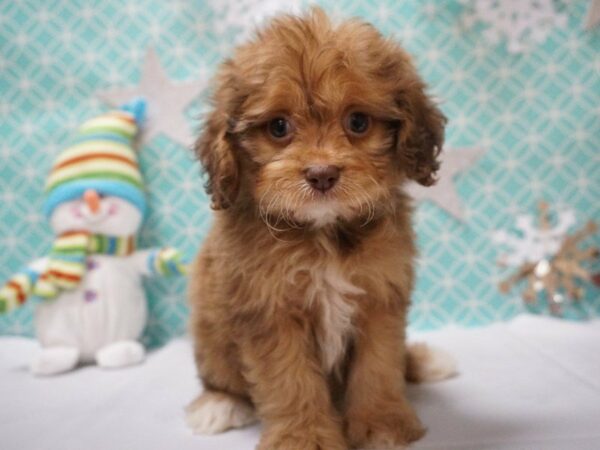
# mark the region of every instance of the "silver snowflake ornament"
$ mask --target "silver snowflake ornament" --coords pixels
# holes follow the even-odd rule
[[[558,13],[552,0],[459,0],[466,6],[467,11],[463,19],[465,26],[469,28],[480,22],[485,26],[484,37],[492,44],[496,44],[505,38],[507,41],[507,48],[510,53],[519,53],[528,50],[533,43],[542,43],[555,27],[564,27],[567,22],[566,14]]]

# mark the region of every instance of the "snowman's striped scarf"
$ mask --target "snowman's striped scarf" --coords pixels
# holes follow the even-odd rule
[[[83,231],[75,231],[63,234],[56,239],[48,258],[48,262],[44,272],[38,273],[29,269],[15,275],[0,289],[0,313],[8,312],[23,304],[27,298],[31,294],[46,298],[54,298],[63,290],[69,290],[77,287],[85,275],[87,268],[87,256],[91,254],[100,254],[120,256],[126,256],[135,251],[135,240],[133,236],[121,237],[115,237],[91,234]]]
[[[100,235],[94,235],[87,232],[76,231],[63,234],[56,239],[49,257],[48,268],[40,278],[58,288],[67,290],[75,288],[81,281],[86,271],[86,259],[89,254],[102,254],[120,256],[130,255],[135,249],[135,242],[133,236],[121,237],[115,237]],[[39,292],[36,285],[36,295],[46,296],[43,292]]]

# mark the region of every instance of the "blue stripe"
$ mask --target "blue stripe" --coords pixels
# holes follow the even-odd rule
[[[108,237],[107,239],[108,243],[108,248],[106,252],[108,254],[115,254],[116,248],[116,239]]]
[[[176,263],[176,261],[172,260],[168,260],[167,263],[167,265],[170,271],[170,274],[174,275],[175,274],[179,274],[180,272],[180,271]]]
[[[156,274],[155,266],[154,264],[158,251],[153,251],[148,255],[148,259],[147,264],[148,262],[149,273],[154,274]]]
[[[119,197],[131,203],[138,208],[143,215],[145,215],[147,207],[144,193],[136,187],[128,183],[114,180],[98,179],[82,179],[68,182],[57,187],[49,192],[44,204],[43,209],[44,214],[49,217],[57,206],[62,203],[81,198],[87,189],[94,189],[100,194]]]
[[[53,257],[53,259],[58,259],[62,261],[80,263],[85,260],[85,255],[82,250],[82,254],[68,254],[60,252],[54,251],[52,251],[51,254]]]
[[[28,276],[29,279],[32,286],[36,283],[38,278],[39,278],[40,273],[28,267],[23,270],[24,274]]]
[[[124,137],[118,134],[114,133],[92,133],[86,134],[78,135],[75,139],[72,145],[76,145],[90,141],[96,140],[105,141],[110,141],[120,143],[126,145],[131,145],[131,140]]]

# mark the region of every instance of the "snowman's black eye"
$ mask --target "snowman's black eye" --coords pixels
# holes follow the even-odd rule
[[[369,129],[371,124],[371,120],[370,116],[364,113],[360,112],[352,112],[346,117],[345,121],[344,126],[348,133],[355,136],[360,136],[365,134]]]
[[[272,137],[277,140],[283,140],[288,137],[291,133],[291,124],[286,118],[282,117],[277,117],[269,121],[268,126],[268,131],[271,136]]]

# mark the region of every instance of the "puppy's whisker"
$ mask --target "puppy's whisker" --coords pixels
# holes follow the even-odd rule
[[[357,204],[359,216],[366,215],[365,220],[361,225],[362,228],[367,225],[374,219],[376,211],[375,205],[367,193],[364,188],[353,182],[349,181],[348,183],[348,188],[352,188],[351,191],[354,195],[350,196],[352,202]]]
[[[277,201],[278,196],[277,192],[270,198],[269,203],[265,208],[264,204],[271,189],[271,185],[267,190],[261,197],[259,201],[259,215],[261,219],[265,224],[269,232],[272,237],[279,241],[286,242],[278,237],[275,233],[286,231],[276,227],[277,223],[276,221],[275,226],[271,221],[271,216],[270,211],[273,203]]]
[[[287,230],[282,228],[278,228],[275,226],[279,223],[278,219],[274,226],[269,219],[271,216],[267,214],[263,220],[266,226],[269,233],[272,237],[278,241],[283,242],[289,242],[286,240],[281,238],[277,233],[281,233]]]
[[[367,216],[369,211],[368,203],[365,196],[356,188],[356,186],[352,185],[353,189],[348,186],[341,187],[340,189],[345,195],[349,199],[351,209],[354,209],[358,211],[358,215],[359,217],[363,216],[366,210]]]
[[[293,190],[287,185],[289,181],[280,179],[273,183],[267,191],[268,193],[272,185],[275,191],[269,198],[265,193],[261,198],[259,202],[259,209],[260,217],[268,228],[270,233],[280,241],[285,241],[273,234],[283,232],[291,228],[296,229],[302,228],[294,221],[292,216],[297,207],[296,193],[291,198],[281,194]]]
[[[292,228],[299,229],[303,228],[295,222],[293,215],[298,209],[302,200],[304,195],[300,187],[297,186],[294,190],[294,193],[291,199],[290,204],[291,202],[287,216],[289,220],[289,224]]]
[[[271,189],[270,183],[267,189],[260,198],[258,204],[259,213],[261,217],[262,219],[265,212],[264,203]]]
[[[281,218],[289,227],[293,228],[297,228],[296,226],[292,224],[292,216],[294,209],[294,205],[293,198],[286,198],[286,200],[282,209]]]
[[[270,201],[267,206],[266,210],[268,215],[270,216],[274,204],[277,203],[280,196],[280,194],[276,192],[272,197]]]

